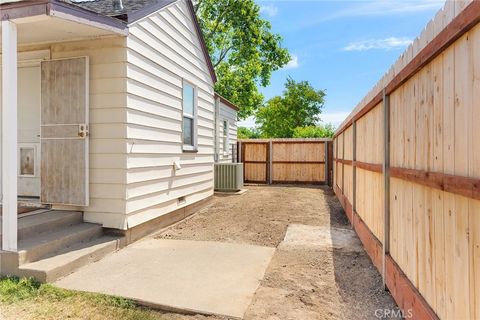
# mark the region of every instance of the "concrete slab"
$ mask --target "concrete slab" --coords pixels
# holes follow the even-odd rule
[[[242,318],[253,297],[256,290],[275,251],[271,248],[248,245],[215,242],[151,239],[136,243],[95,263],[91,264],[56,282],[59,287],[76,290],[102,293],[130,298],[149,306],[165,310],[187,313],[197,313]]]
[[[364,251],[360,241],[353,230],[349,229],[321,226],[313,226],[297,224],[289,225],[284,239],[278,247],[282,249],[294,248],[299,246],[304,247],[310,247],[313,249],[337,250],[359,252]]]
[[[248,189],[241,189],[235,192],[219,191],[215,191],[215,195],[222,196],[229,196],[242,195],[248,191]]]

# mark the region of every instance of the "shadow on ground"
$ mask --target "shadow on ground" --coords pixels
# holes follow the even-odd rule
[[[332,237],[333,248],[332,255],[335,274],[335,281],[338,287],[338,291],[345,303],[344,313],[347,319],[380,319],[386,313],[385,310],[399,310],[389,293],[385,291],[383,287],[382,276],[374,266],[365,250],[355,251],[345,250],[337,247],[336,239]],[[345,212],[338,201],[332,201],[329,212],[331,220],[331,228],[333,233],[335,223],[340,228],[345,228],[354,231],[347,217]],[[335,197],[333,190],[329,189],[327,192],[333,197]],[[365,296],[369,297],[368,301],[363,301]],[[361,245],[360,241],[356,235],[357,240]]]

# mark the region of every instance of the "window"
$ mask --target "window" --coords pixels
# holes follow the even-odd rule
[[[191,85],[185,82],[183,84],[183,128],[182,132],[183,138],[183,150],[188,151],[196,151],[196,118],[195,120],[196,112],[196,89]]]
[[[229,124],[227,120],[224,120],[223,123],[223,149],[224,155],[228,155],[229,151],[229,133],[228,135],[229,128]]]

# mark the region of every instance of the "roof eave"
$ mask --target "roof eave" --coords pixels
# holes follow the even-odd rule
[[[1,14],[0,18],[2,21],[23,18],[40,15],[55,16],[62,18],[76,17],[75,21],[82,23],[90,24],[98,27],[102,27],[121,34],[128,34],[128,29],[127,24],[117,19],[92,12],[79,7],[55,0],[38,0],[36,1],[22,1],[0,5],[1,10]]]
[[[213,83],[215,84],[217,82],[217,78],[214,67],[212,63],[211,58],[208,51],[203,33],[200,26],[193,4],[191,0],[187,0],[187,5],[191,13],[196,30],[199,37],[203,53],[204,53]]]
[[[233,103],[227,99],[217,93],[215,93],[215,97],[219,99],[224,104],[236,111],[239,111],[239,107],[237,106]]]

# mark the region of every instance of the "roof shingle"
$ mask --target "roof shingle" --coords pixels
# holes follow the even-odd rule
[[[156,4],[162,2],[162,0],[122,0],[123,10],[117,10],[114,6],[114,0],[93,0],[89,1],[81,0],[59,0],[82,8],[102,15],[111,16],[123,16],[133,12],[141,9],[148,5]]]

